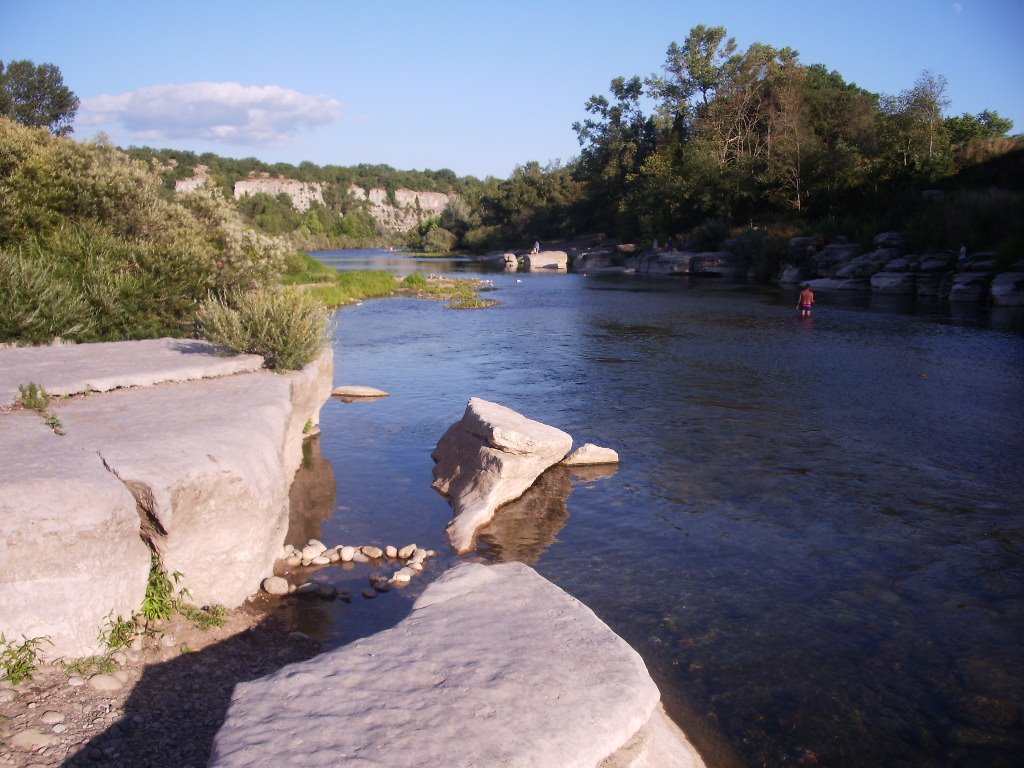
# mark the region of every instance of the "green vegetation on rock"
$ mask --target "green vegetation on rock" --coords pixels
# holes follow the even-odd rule
[[[20,643],[6,638],[4,634],[0,632],[0,679],[17,685],[26,680],[31,680],[36,669],[41,647],[44,642],[50,642],[46,637],[27,638],[23,636]]]

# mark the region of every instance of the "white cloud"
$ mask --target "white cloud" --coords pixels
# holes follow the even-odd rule
[[[341,116],[341,102],[325,95],[309,95],[277,86],[245,86],[231,82],[218,83],[200,82],[184,84],[154,86],[116,95],[105,95],[83,100],[79,123],[85,125],[119,124],[136,137],[145,140],[178,139],[202,139],[242,145],[273,146],[305,128],[332,123]]]

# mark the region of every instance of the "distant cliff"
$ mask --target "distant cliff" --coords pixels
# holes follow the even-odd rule
[[[324,204],[321,184],[315,182],[309,183],[281,177],[276,178],[270,178],[268,173],[235,182],[234,187],[234,194],[235,200],[245,196],[263,193],[276,197],[283,193],[291,199],[293,207],[300,212],[307,212],[314,202]]]
[[[405,232],[418,224],[424,219],[440,215],[450,201],[450,196],[444,193],[398,189],[394,191],[394,204],[390,203],[385,189],[373,188],[368,191],[357,185],[351,184],[348,191],[351,196],[357,199],[369,202],[369,209],[372,216],[386,229]]]

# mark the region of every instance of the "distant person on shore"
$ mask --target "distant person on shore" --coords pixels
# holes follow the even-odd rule
[[[961,244],[959,251],[957,262],[958,272],[963,273],[966,265],[967,257],[967,248],[965,244]]]
[[[669,252],[675,251],[675,245],[674,240],[670,235],[666,242],[665,250]]]
[[[654,253],[658,253],[660,252],[660,248],[658,239],[654,239],[653,242],[652,249]]]
[[[538,254],[540,251],[540,245],[539,241],[535,241],[535,242],[531,251],[531,254]]]
[[[814,295],[809,284],[804,284],[798,298],[797,309],[800,310],[800,316],[803,318],[809,318],[811,314],[811,309],[814,302]]]

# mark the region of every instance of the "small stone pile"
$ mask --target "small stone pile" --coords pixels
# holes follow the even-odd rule
[[[380,593],[389,591],[392,585],[406,584],[417,574],[423,570],[426,559],[437,554],[435,550],[426,550],[413,543],[399,548],[390,545],[383,548],[371,545],[356,546],[344,545],[328,547],[318,540],[312,539],[301,549],[289,544],[285,545],[282,553],[285,563],[292,567],[322,566],[342,562],[372,563],[384,559],[388,561],[404,561],[404,565],[389,577],[376,573],[370,576],[371,589],[363,591],[363,596],[369,599]],[[317,595],[321,598],[351,600],[347,590],[338,590],[329,585],[309,583],[295,586],[282,576],[273,576],[262,580],[262,589],[271,595]]]

